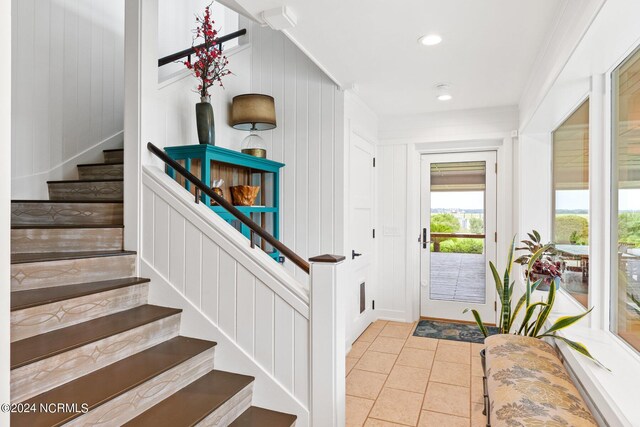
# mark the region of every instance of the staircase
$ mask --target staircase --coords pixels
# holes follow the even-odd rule
[[[254,378],[213,369],[216,343],[179,335],[181,310],[147,304],[150,280],[134,276],[137,253],[123,250],[123,150],[105,150],[105,163],[78,165],[79,180],[48,182],[50,200],[12,201],[11,330],[11,398],[13,403],[21,402],[23,411],[11,415],[11,426],[105,425],[110,426],[251,426],[290,427],[295,424],[296,416],[251,406]]]

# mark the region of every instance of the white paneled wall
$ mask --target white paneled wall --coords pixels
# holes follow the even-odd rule
[[[233,341],[261,367],[304,406],[309,404],[309,301],[305,289],[262,252],[250,249],[247,241],[215,214],[202,205],[195,206],[190,195],[157,169],[154,176],[145,175],[142,196],[142,213],[144,226],[142,232],[142,260],[153,268],[227,337]],[[261,263],[251,256],[259,256]]]
[[[12,68],[13,75],[12,96],[13,117],[12,124],[12,197],[17,198],[40,197],[46,196],[45,180],[53,178],[59,179],[73,171],[73,167],[65,167],[65,163],[90,150],[100,143],[111,144],[122,143],[121,134],[123,128],[124,28],[124,0],[111,1],[101,0],[12,0],[13,41]]]
[[[378,218],[379,224],[377,236],[378,260],[380,260],[376,267],[378,280],[376,304],[376,311],[381,317],[405,320],[407,306],[406,295],[407,280],[406,269],[407,181],[407,145],[388,145],[379,147],[376,165],[378,172]]]
[[[240,27],[247,26],[252,47],[251,66],[251,91],[272,95],[276,101],[277,129],[263,133],[270,159],[285,163],[282,179],[282,189],[281,240],[304,258],[324,253],[342,252],[342,219],[344,202],[341,198],[343,182],[341,166],[344,154],[344,94],[327,75],[318,68],[307,56],[282,34],[242,18]],[[305,275],[297,270],[296,278],[307,281]],[[286,263],[287,269],[296,270],[291,263]]]
[[[239,28],[247,28],[248,34],[240,41],[240,45],[228,51],[230,68],[234,74],[224,80],[225,89],[216,88],[211,98],[216,120],[216,145],[240,151],[242,141],[248,133],[232,129],[228,124],[229,110],[233,96],[244,93],[255,92],[273,95],[276,105],[277,129],[260,133],[267,145],[268,158],[285,163],[281,179],[281,209],[280,240],[305,259],[323,253],[343,252],[343,172],[340,167],[344,159],[344,94],[310,59],[282,34],[241,17]],[[195,83],[194,79],[183,73],[160,84],[153,105],[160,124],[150,139],[159,147],[197,143],[195,120],[195,105],[199,97],[191,91]],[[306,282],[309,277],[289,262],[284,266],[294,273],[298,280]]]

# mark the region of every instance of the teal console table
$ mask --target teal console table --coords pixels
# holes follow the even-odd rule
[[[213,180],[224,179],[224,184],[220,187],[226,200],[233,204],[230,187],[238,185],[260,186],[260,190],[253,206],[235,206],[243,213],[251,218],[277,239],[279,239],[279,225],[280,197],[279,193],[280,169],[285,165],[271,160],[256,157],[220,147],[203,144],[166,147],[165,152],[211,188]],[[239,221],[222,207],[213,204],[209,196],[202,194],[201,201],[228,222],[249,239],[251,234],[250,229]],[[195,196],[195,188],[171,168],[167,166],[167,174],[178,182]],[[276,260],[280,260],[280,253],[255,235],[254,242]]]

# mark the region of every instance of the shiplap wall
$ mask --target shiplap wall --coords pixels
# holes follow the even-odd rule
[[[246,25],[250,30],[249,36],[252,44],[251,69],[251,91],[272,95],[276,100],[276,112],[278,127],[272,131],[262,133],[271,159],[285,163],[282,180],[282,215],[281,240],[304,258],[323,253],[342,252],[343,202],[340,196],[343,186],[341,166],[344,154],[344,94],[327,75],[316,66],[307,56],[282,34],[242,18],[240,26]],[[306,276],[297,271],[295,276],[303,280]],[[287,267],[293,269],[292,263],[286,263]]]
[[[264,261],[258,264],[247,252],[251,253],[248,242],[220,218],[202,205],[195,207],[190,196],[163,174],[160,169],[154,174],[144,174],[142,197],[142,214],[143,220],[141,257],[232,340],[307,408],[309,400],[309,305],[307,291],[263,253],[257,253]],[[285,276],[277,276],[279,269]]]
[[[282,170],[281,187],[281,209],[280,240],[304,258],[324,253],[343,252],[343,205],[342,190],[343,186],[344,136],[344,93],[299,49],[281,33],[259,25],[240,16],[239,28],[247,28],[249,34],[241,39],[239,46],[229,51],[230,68],[234,74],[225,79],[225,90],[216,88],[211,96],[216,118],[216,145],[240,151],[242,139],[249,134],[231,128],[228,124],[228,113],[233,96],[243,93],[256,92],[274,96],[276,105],[277,129],[260,133],[267,145],[268,158],[287,164]],[[157,97],[153,105],[162,124],[151,139],[160,146],[180,145],[197,143],[194,106],[198,99],[197,94],[190,92],[196,80],[184,74],[160,84]],[[306,282],[308,276],[286,260],[285,265],[300,280]]]
[[[121,143],[119,135],[123,128],[124,49],[124,0],[109,1],[81,0],[12,0],[12,70],[14,78],[12,96],[12,197],[17,198],[46,197],[45,181],[53,175],[60,175],[59,169],[66,162],[102,142]]]

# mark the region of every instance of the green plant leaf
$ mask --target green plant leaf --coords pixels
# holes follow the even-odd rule
[[[476,309],[471,310],[471,311],[478,326],[480,330],[483,334],[485,338],[488,337],[488,331],[483,323],[483,322],[479,313]],[[471,309],[467,308],[463,311],[463,314],[469,312],[470,310]]]
[[[542,334],[545,335],[561,330],[570,326],[577,322],[584,317],[590,313],[594,309],[592,308],[587,311],[581,314],[573,316],[565,316],[559,317],[549,329]]]
[[[533,235],[534,233],[535,239],[538,243],[539,242],[541,241],[541,237],[540,233],[536,230],[533,230]]]
[[[496,267],[493,263],[494,262],[489,262],[489,264],[496,286],[496,291],[498,295],[502,295],[503,292],[502,287],[502,279],[501,279]]]
[[[516,319],[519,312],[524,305],[526,295],[522,295],[512,313],[510,322],[509,326],[509,330],[511,330],[511,328]]]
[[[539,313],[539,315],[536,321],[536,325],[533,331],[533,336],[537,336],[544,325],[552,310],[555,302],[555,298],[556,290],[555,283],[551,283],[548,296],[547,303],[547,307]]]
[[[526,333],[529,329],[529,321],[532,317],[537,307],[542,306],[546,306],[546,303],[542,302],[537,302],[528,306],[527,307],[523,321],[520,328],[518,332],[518,335],[522,334],[523,330]]]
[[[538,338],[548,337],[562,341],[566,343],[570,348],[587,357],[599,365],[606,370],[611,371],[610,369],[605,366],[600,362],[592,356],[585,345],[579,342],[573,341],[564,337],[553,334],[544,334]]]

